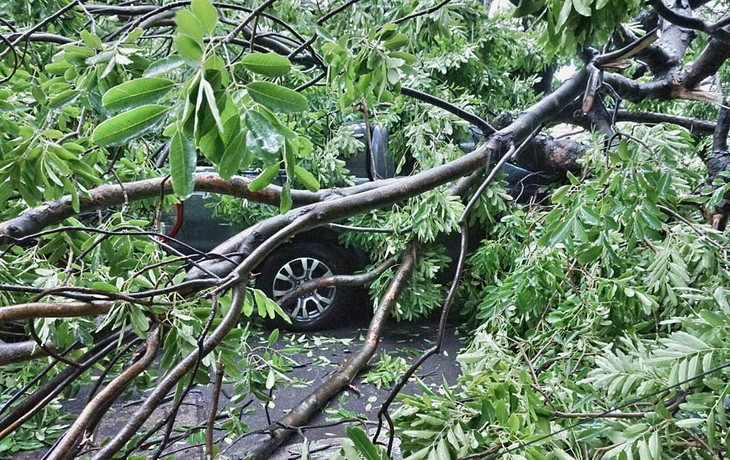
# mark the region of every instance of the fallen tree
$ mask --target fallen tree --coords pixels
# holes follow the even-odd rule
[[[299,18],[289,2],[266,1],[253,8],[199,0],[153,5],[94,5],[76,1],[48,11],[42,20],[28,13],[3,24],[3,129],[0,151],[2,214],[0,276],[0,321],[9,338],[0,347],[3,365],[23,360],[42,371],[7,393],[0,415],[0,443],[50,404],[68,386],[83,379],[93,365],[107,367],[81,416],[50,450],[46,458],[109,458],[122,451],[127,455],[161,432],[154,458],[164,455],[179,406],[192,386],[205,383],[214,353],[228,382],[264,371],[237,363],[236,331],[242,316],[273,316],[282,310],[247,286],[259,264],[289,239],[328,224],[377,216],[394,225],[420,215],[403,235],[384,233],[358,241],[372,251],[374,267],[357,276],[314,279],[289,297],[322,287],[370,283],[379,304],[362,350],[280,422],[264,429],[272,438],[251,452],[262,459],[350,382],[374,355],[382,328],[397,300],[415,313],[395,311],[395,316],[410,317],[444,307],[437,341],[403,377],[378,415],[389,423],[389,452],[394,434],[389,406],[412,375],[440,346],[450,309],[459,288],[479,319],[474,346],[524,358],[542,404],[556,405],[534,363],[546,354],[555,362],[561,359],[545,323],[571,322],[543,313],[513,318],[490,297],[514,281],[509,275],[528,265],[536,246],[558,259],[571,259],[565,278],[553,272],[551,282],[578,293],[607,278],[615,287],[601,298],[608,303],[618,288],[637,316],[609,319],[618,331],[649,321],[665,345],[681,333],[663,324],[683,301],[709,302],[694,287],[703,279],[714,286],[715,307],[702,303],[704,322],[721,324],[725,267],[724,225],[729,121],[721,88],[728,57],[727,14],[714,2],[652,2],[647,8],[632,1],[558,3],[522,0],[514,3],[526,29],[518,33],[519,21],[490,18],[484,6],[454,2],[369,9],[356,0]],[[258,222],[208,253],[179,254],[158,231],[157,217],[172,195],[184,200],[195,191],[217,193],[278,207],[280,212]],[[389,123],[400,163],[414,169],[410,175],[349,186],[346,170],[332,150],[352,143],[351,134],[336,128],[362,116],[368,131],[370,122]],[[417,268],[433,262],[412,254],[415,246],[433,247],[436,233],[463,232],[456,276],[443,303],[433,288],[418,311],[406,285],[432,282]],[[537,207],[529,217],[504,202],[493,179],[508,161],[558,182],[550,212]],[[95,428],[126,387],[149,371],[161,346],[163,367],[138,409],[110,441],[94,439]],[[509,441],[481,434],[464,445],[401,433],[410,453],[469,456],[505,453]],[[658,434],[616,444],[559,441],[554,447],[582,452],[658,451]],[[670,228],[675,219],[701,236],[704,273],[684,274],[695,261]],[[669,378],[666,393],[708,371],[716,354],[706,361],[689,360]],[[467,218],[472,208],[489,236],[472,261],[467,261]],[[551,432],[550,424],[514,428],[512,418],[485,404],[482,416],[511,433]],[[658,422],[670,452],[690,436],[675,409],[670,429]],[[577,47],[580,68],[553,89],[553,71],[571,56]],[[152,430],[141,433],[144,422],[174,393],[174,410]],[[467,154],[454,147],[459,134],[473,136],[469,123],[481,132],[482,144]],[[484,261],[495,255],[490,241],[508,241],[513,263]],[[719,457],[716,439],[691,436],[692,448]],[[631,270],[654,273],[663,257],[670,261],[666,279],[653,273],[643,287]],[[651,254],[620,270],[622,252],[639,246]],[[538,57],[526,45],[539,34],[544,20],[546,53]],[[619,332],[592,336],[577,362]],[[564,136],[547,128],[566,123],[594,133]],[[439,44],[454,33],[453,47],[417,49],[424,36]],[[209,457],[217,419],[215,407],[209,418],[206,444]],[[712,412],[701,422],[723,433],[728,429]],[[550,411],[557,418],[581,418],[573,406]],[[643,26],[642,35],[621,24],[631,16]],[[520,298],[504,302],[523,311],[531,302]],[[393,250],[403,253],[398,269],[390,270]],[[515,406],[505,410],[517,416],[537,409]],[[682,167],[696,158],[704,164],[705,171]],[[697,222],[698,209],[709,216],[710,229]],[[507,345],[491,337],[513,329]],[[201,161],[213,166],[218,173],[195,171]],[[462,280],[466,267],[486,277]],[[456,437],[471,439],[475,420]],[[486,23],[495,26],[496,45],[490,43]],[[323,27],[330,27],[343,39],[327,39]],[[586,367],[580,376],[595,383],[598,378]],[[286,172],[282,185],[272,185],[281,168]],[[531,333],[543,338],[526,351]],[[235,174],[258,167],[256,178]],[[534,224],[540,240],[526,241]],[[704,347],[711,340],[707,334],[695,337]],[[696,191],[704,181],[712,186],[701,194]],[[501,114],[519,104],[519,114]],[[508,64],[499,53],[515,53]],[[690,101],[695,112],[675,102]],[[611,209],[609,199],[626,199]],[[556,288],[557,298],[574,299]],[[327,121],[336,108],[338,123]],[[18,342],[18,329],[30,335]],[[665,129],[654,134],[643,125]],[[130,356],[127,370],[118,364]],[[476,39],[465,32],[477,28]]]

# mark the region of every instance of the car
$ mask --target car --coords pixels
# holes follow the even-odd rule
[[[350,274],[365,267],[368,262],[367,254],[357,248],[345,248],[339,243],[341,230],[335,226],[327,226],[297,235],[289,242],[276,249],[256,269],[255,286],[277,303],[290,291],[304,282],[326,276]],[[162,228],[170,237],[190,247],[169,243],[182,253],[192,254],[191,247],[198,251],[207,252],[244,229],[213,214],[213,197],[208,194],[196,192],[163,217]],[[351,314],[352,299],[360,294],[356,289],[337,286],[316,289],[281,307],[291,320],[291,325],[279,320],[274,320],[275,325],[296,331],[309,331],[326,329]],[[364,147],[359,153],[344,160],[355,184],[395,177],[394,161],[388,150],[388,132],[377,125],[370,128],[370,148],[365,140],[366,128],[361,124],[353,126],[354,136],[363,143]],[[525,181],[533,188],[535,179],[530,172],[508,163],[505,170],[512,194],[524,195]],[[480,139],[475,131],[470,139],[460,145],[464,151],[472,151]],[[455,238],[452,244],[445,245],[458,253],[458,242]],[[259,171],[249,171],[244,174],[253,179]],[[285,179],[283,170],[276,181],[281,185]],[[211,168],[200,168],[203,173]]]

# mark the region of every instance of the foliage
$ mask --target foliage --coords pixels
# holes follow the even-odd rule
[[[363,382],[374,385],[379,389],[383,387],[389,387],[407,370],[409,366],[405,358],[398,356],[392,356],[386,353],[382,353],[375,367],[369,371],[364,377]]]
[[[426,388],[416,397],[405,397],[396,421],[405,450],[413,460],[435,454],[440,458],[454,458],[500,446],[516,458],[582,458],[583,452],[608,458],[703,458],[703,448],[685,450],[683,445],[697,433],[706,433],[709,446],[718,447],[728,432],[724,414],[730,374],[725,370],[729,348],[724,339],[728,308],[727,289],[726,237],[705,225],[688,223],[699,219],[694,203],[687,200],[699,185],[700,173],[686,157],[686,145],[693,142],[683,130],[659,126],[651,128],[634,127],[634,140],[621,140],[615,151],[607,152],[599,145],[585,158],[586,178],[556,189],[551,196],[552,209],[510,213],[491,232],[490,239],[470,257],[469,298],[482,300],[466,304],[466,317],[475,315],[479,325],[469,347],[458,358],[463,367],[463,377],[455,388],[444,387],[440,395]],[[615,409],[640,415],[612,418],[606,415]],[[574,426],[575,419],[560,414],[575,414],[581,424]]]
[[[485,2],[419,0],[370,2],[324,19],[323,7],[336,8],[336,2],[277,1],[255,20],[244,7],[193,0],[149,30],[140,18],[99,14],[59,1],[0,1],[14,21],[2,21],[4,44],[0,52],[0,217],[4,222],[41,203],[68,196],[76,212],[95,186],[169,176],[176,198],[127,202],[112,209],[66,219],[62,225],[3,249],[0,265],[0,301],[4,306],[32,302],[38,296],[61,302],[61,288],[114,300],[108,312],[98,317],[31,319],[29,323],[2,325],[3,337],[33,332],[39,341],[75,360],[107,332],[127,330],[138,345],[158,326],[163,330],[161,364],[136,376],[136,390],[143,391],[201,348],[206,337],[231,310],[232,294],[212,287],[191,298],[175,292],[184,280],[188,260],[166,252],[157,230],[158,211],[193,194],[196,166],[211,166],[224,180],[242,172],[254,177],[247,190],[259,191],[274,183],[282,185],[279,209],[234,198],[221,199],[216,211],[244,228],[293,208],[292,192],[353,185],[345,160],[363,148],[350,127],[358,123],[378,124],[388,130],[399,175],[410,176],[463,158],[462,145],[479,139],[470,124],[447,111],[400,94],[407,87],[426,92],[485,118],[524,110],[544,97],[542,77],[578,50],[584,58],[603,45],[643,7],[637,0],[520,0],[514,10],[490,15]],[[724,178],[708,186],[701,154],[709,150],[709,141],[676,126],[619,124],[612,139],[590,132],[574,138],[591,146],[578,173],[567,173],[560,188],[540,191],[550,198],[528,206],[513,202],[501,177],[485,189],[468,217],[471,234],[485,237],[469,258],[456,303],[473,337],[459,358],[464,373],[457,385],[402,398],[395,429],[409,458],[453,458],[499,451],[512,458],[704,458],[727,443],[729,327],[727,233],[705,225],[699,208],[715,209],[729,190]],[[341,242],[370,254],[370,270],[415,241],[418,251],[417,265],[393,311],[398,320],[426,317],[443,305],[456,255],[448,243],[460,230],[465,201],[440,185],[397,204],[359,214],[342,223],[379,231],[341,233]],[[237,413],[250,395],[267,404],[276,386],[289,384],[290,359],[275,347],[278,330],[258,345],[247,324],[233,329],[175,388],[175,403],[194,384],[210,385],[211,374],[221,363],[236,393],[219,427],[236,436],[249,430]],[[0,444],[0,454],[32,449],[59,436],[61,411],[54,402]],[[55,361],[44,357],[27,365],[10,365],[0,371],[1,403]],[[717,107],[651,100],[626,105],[630,109],[658,110],[677,115],[716,117]],[[241,310],[245,320],[285,316],[278,305],[248,285]],[[386,458],[383,450],[354,428],[340,454],[346,458]],[[405,369],[405,360],[384,356],[368,379],[377,386],[390,384]],[[49,17],[44,33],[63,40],[8,46],[15,30],[25,30]],[[395,276],[389,269],[370,285],[371,302],[377,306]],[[286,52],[249,42],[252,33],[262,39],[280,38]],[[124,367],[110,355],[96,363],[116,376]],[[313,48],[288,49],[314,36]],[[620,101],[609,91],[601,97],[619,107]],[[694,46],[685,59],[697,60],[701,47]],[[67,397],[79,388],[77,380],[64,389]],[[61,372],[51,365],[44,383]],[[123,349],[117,358],[132,356],[133,350]],[[66,6],[63,20],[50,20]],[[717,81],[728,80],[725,67]]]

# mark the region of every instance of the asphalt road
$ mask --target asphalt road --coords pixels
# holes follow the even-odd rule
[[[377,419],[377,413],[388,394],[396,376],[435,341],[437,325],[430,320],[416,323],[394,323],[387,327],[376,354],[366,370],[354,380],[351,387],[343,392],[309,423],[309,427],[300,435],[294,436],[272,457],[278,459],[299,458],[303,440],[307,442],[313,458],[331,458],[350,424],[336,424],[332,423],[355,416],[364,420],[363,426],[372,429]],[[290,384],[276,390],[267,412],[262,401],[253,400],[242,414],[241,420],[252,430],[263,430],[272,421],[278,420],[360,348],[366,330],[367,324],[357,324],[330,331],[304,334],[282,332],[276,345],[293,363],[293,371],[287,375],[291,380]],[[430,358],[415,375],[425,384],[434,387],[444,380],[454,383],[459,375],[459,367],[454,358],[463,343],[453,326],[447,329],[443,353]],[[194,389],[182,405],[178,420],[177,427],[204,424],[210,405],[210,389]],[[97,433],[97,440],[112,435],[133,413],[140,399],[133,398],[116,404]],[[227,459],[242,459],[254,443],[265,439],[266,435],[255,435],[236,440],[220,432],[215,435]],[[173,458],[184,460],[202,459],[202,448],[182,440],[166,450],[166,455],[172,452]],[[76,399],[64,402],[64,408],[72,415],[81,409],[84,391]],[[233,385],[228,384],[224,386],[220,408],[234,395]],[[163,406],[144,426],[149,427],[164,414],[168,406]],[[41,459],[42,452],[24,454],[14,457],[25,460]],[[412,379],[403,392],[412,393],[418,391],[418,383]],[[263,329],[257,341],[265,343],[269,332]],[[382,369],[376,365],[385,359],[392,364]]]

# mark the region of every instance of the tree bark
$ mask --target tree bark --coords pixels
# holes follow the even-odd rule
[[[64,220],[75,215],[99,210],[123,204],[128,201],[159,198],[173,193],[171,181],[167,178],[155,178],[123,184],[103,185],[89,191],[88,196],[79,196],[80,206],[79,212],[74,212],[71,196],[65,196],[59,200],[45,203],[38,207],[29,209],[18,216],[0,224],[0,244],[7,244],[16,239],[34,234],[51,225],[59,224]],[[270,186],[255,192],[247,190],[251,179],[238,176],[226,181],[214,173],[196,173],[195,178],[195,190],[241,197],[254,201],[278,206],[282,189],[277,186]],[[299,205],[319,201],[323,195],[295,189],[292,193],[293,202]]]
[[[14,343],[4,343],[0,344],[0,366],[25,361],[47,355],[42,349],[38,347],[35,341],[31,340],[31,341],[18,342]]]
[[[4,307],[0,307],[0,323],[10,321],[25,320],[39,318],[51,318],[74,317],[92,315],[100,315],[108,313],[114,305],[114,302],[103,302],[40,302],[20,304]]]
[[[377,348],[380,336],[392,309],[406,281],[411,274],[415,263],[415,247],[411,246],[402,256],[401,263],[386,293],[381,300],[371,322],[363,345],[360,349],[350,360],[343,363],[340,368],[323,383],[301,401],[284,417],[269,427],[271,438],[256,445],[248,454],[255,460],[265,460],[292,434],[296,432],[296,428],[305,425],[309,419],[329,401],[347,387],[373,356]]]

